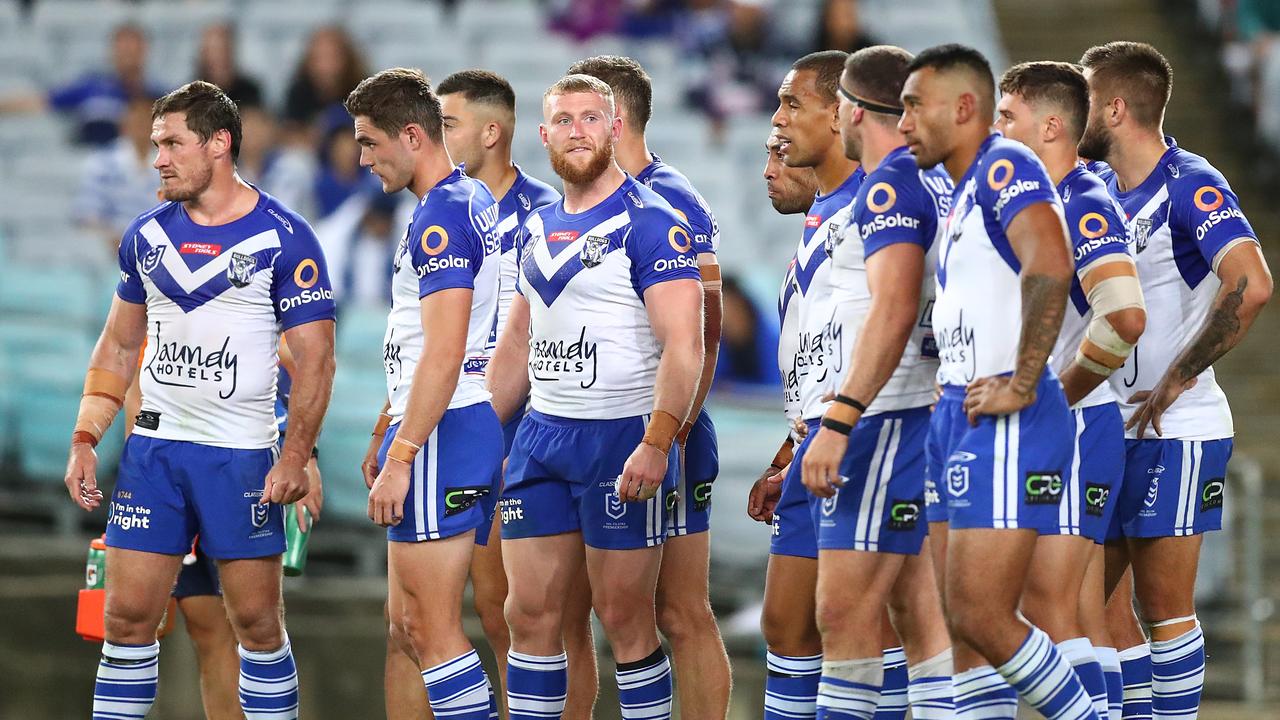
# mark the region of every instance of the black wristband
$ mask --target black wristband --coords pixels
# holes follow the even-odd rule
[[[854,426],[825,417],[821,419],[821,427],[831,430],[846,436],[850,435]]]
[[[318,459],[319,455],[318,451],[318,447],[313,446],[312,450],[311,451],[311,457],[314,458]]]
[[[867,407],[861,402],[848,396],[841,394],[837,394],[834,401],[854,408],[861,413],[866,413]]]

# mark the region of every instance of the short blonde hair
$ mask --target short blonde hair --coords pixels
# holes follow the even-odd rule
[[[595,93],[600,95],[606,100],[611,114],[616,116],[614,93],[609,85],[596,77],[584,74],[570,74],[563,77],[546,90],[543,97],[544,110],[551,96],[578,93]]]

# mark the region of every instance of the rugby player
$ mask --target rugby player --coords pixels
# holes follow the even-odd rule
[[[953,690],[957,718],[1015,717],[1017,701],[1009,686],[1046,717],[1096,719],[1093,705],[1071,667],[1044,632],[1021,619],[1018,608],[1039,530],[1056,524],[1062,479],[1070,469],[1073,423],[1058,379],[1045,365],[1060,330],[1073,272],[1059,199],[1043,165],[1027,147],[989,131],[995,109],[994,82],[987,59],[971,48],[952,44],[927,49],[913,60],[903,94],[905,111],[900,126],[920,168],[941,164],[956,184],[939,257],[933,324],[941,359],[938,377],[943,389],[929,430],[934,461],[945,458],[944,482],[948,521],[944,593],[948,624],[954,641],[970,650],[954,656]]]
[[[1143,43],[1115,42],[1088,49],[1081,60],[1089,84],[1090,115],[1079,149],[1082,156],[1108,163],[1107,186],[1124,211],[1142,290],[1148,304],[1145,338],[1109,380],[1118,397],[1126,429],[1124,477],[1108,538],[1108,590],[1131,564],[1134,590],[1151,634],[1149,645],[1132,611],[1128,591],[1113,594],[1109,609],[1110,628],[1124,661],[1125,715],[1145,712],[1145,683],[1150,682],[1150,713],[1156,717],[1194,717],[1200,704],[1205,657],[1203,636],[1195,611],[1193,593],[1203,533],[1221,529],[1223,495],[1234,430],[1226,396],[1216,382],[1212,363],[1240,343],[1272,293],[1272,278],[1256,237],[1226,179],[1205,159],[1180,147],[1163,133],[1163,117],[1172,90],[1172,69],[1157,49]]]
[[[407,189],[420,199],[393,259],[392,302],[383,350],[389,401],[373,432],[381,444],[374,467],[365,462],[365,480],[369,487],[368,517],[388,530],[388,612],[392,640],[416,660],[435,717],[482,719],[497,715],[496,699],[479,658],[462,628],[461,604],[477,535],[487,537],[491,518],[481,500],[500,491],[503,434],[484,383],[485,362],[497,307],[499,251],[497,203],[487,188],[455,167],[444,145],[440,101],[421,71],[394,67],[364,79],[348,96],[344,105],[353,118],[361,165],[379,177],[387,194]]]
[[[562,716],[567,683],[562,634],[565,596],[585,559],[595,608],[613,649],[622,717],[669,718],[673,690],[669,662],[658,641],[654,597],[666,528],[666,501],[674,499],[677,457],[670,452],[692,406],[702,367],[701,285],[691,231],[665,200],[620,170],[614,158],[623,127],[610,86],[588,75],[567,75],[545,91],[540,132],[555,171],[564,181],[564,199],[530,214],[518,242],[520,269],[517,292],[488,375],[500,417],[511,418],[531,395],[531,411],[521,423],[512,448],[501,506],[504,562],[508,578],[507,620],[513,634],[506,685],[511,720]]]
[[[106,634],[94,697],[94,718],[144,718],[155,699],[158,671],[156,632],[183,560],[198,532],[204,552],[217,562],[227,612],[240,647],[240,705],[249,719],[298,717],[298,676],[282,618],[281,555],[285,548],[283,506],[308,495],[307,465],[328,403],[334,369],[334,305],[320,245],[306,220],[237,176],[235,166],[242,136],[237,106],[216,86],[197,80],[159,98],[153,109],[152,138],[165,202],[139,216],[125,232],[119,249],[120,281],[106,325],[91,358],[65,479],[71,498],[87,511],[102,505],[94,449],[123,403],[144,339],[148,340],[141,371],[142,405],[122,456],[107,527]],[[296,363],[292,392],[295,404],[289,435],[280,449],[274,413],[278,345],[283,332]]]
[[[615,153],[621,169],[662,196],[691,228],[704,290],[704,365],[693,407],[694,419],[686,422],[676,440],[682,451],[675,506],[668,510],[668,539],[664,546],[657,590],[657,616],[659,629],[671,645],[682,717],[692,720],[723,720],[728,711],[731,685],[730,665],[709,600],[710,522],[712,485],[718,473],[718,452],[714,426],[704,406],[715,370],[720,338],[722,305],[718,259],[719,233],[716,220],[705,200],[682,173],[649,150],[644,131],[652,113],[652,82],[646,70],[631,57],[597,56],[573,64],[567,72],[594,76],[612,88],[624,126]]]

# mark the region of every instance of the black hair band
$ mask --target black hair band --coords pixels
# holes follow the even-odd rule
[[[841,84],[838,88],[840,93],[853,104],[866,110],[873,112],[898,116],[902,115],[905,110],[901,107],[884,105],[858,97],[842,86]]]

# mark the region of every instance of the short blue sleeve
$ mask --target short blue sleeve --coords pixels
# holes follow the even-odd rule
[[[694,254],[710,253],[714,254],[716,250],[713,240],[717,232],[716,223],[708,208],[700,199],[690,193],[673,193],[671,197],[664,196],[678,215],[691,229]]]
[[[1238,199],[1223,177],[1214,173],[1201,172],[1184,178],[1172,189],[1171,196],[1173,211],[1170,218],[1182,225],[1178,229],[1195,240],[1195,244],[1205,261],[1212,266],[1219,253],[1234,240],[1244,237],[1256,239],[1256,234],[1240,208]]]
[[[673,214],[652,206],[645,211],[635,214],[625,247],[632,266],[632,279],[638,294],[642,295],[651,286],[664,282],[682,279],[701,280],[699,272],[691,229]]]
[[[419,298],[444,290],[456,288],[474,289],[474,280],[484,256],[483,240],[473,228],[465,213],[448,206],[422,205],[416,213],[409,232],[408,257],[419,279]]]
[[[139,272],[136,242],[138,227],[136,221],[127,229],[122,238],[118,251],[118,256],[120,279],[115,293],[123,300],[135,304],[143,304],[146,300],[146,293]]]
[[[917,176],[892,171],[873,174],[872,182],[864,182],[855,201],[852,221],[858,226],[862,240],[865,257],[869,257],[879,250],[892,244],[903,243],[917,244],[927,251],[936,233],[937,216],[935,207]]]
[[[1099,179],[1097,188],[1081,192],[1076,197],[1069,197],[1063,206],[1066,223],[1072,241],[1074,265],[1078,272],[1108,254],[1128,254],[1126,225],[1122,220],[1115,204]]]
[[[1002,229],[1006,230],[1015,217],[1028,206],[1039,203],[1058,204],[1057,191],[1041,161],[1027,148],[1019,143],[997,140],[984,156],[980,177],[976,178],[978,199],[983,207],[990,208]]]
[[[291,217],[293,233],[281,235],[281,250],[273,264],[272,298],[277,319],[283,331],[313,321],[335,319],[335,302],[326,262],[318,240],[310,226],[300,216]]]

